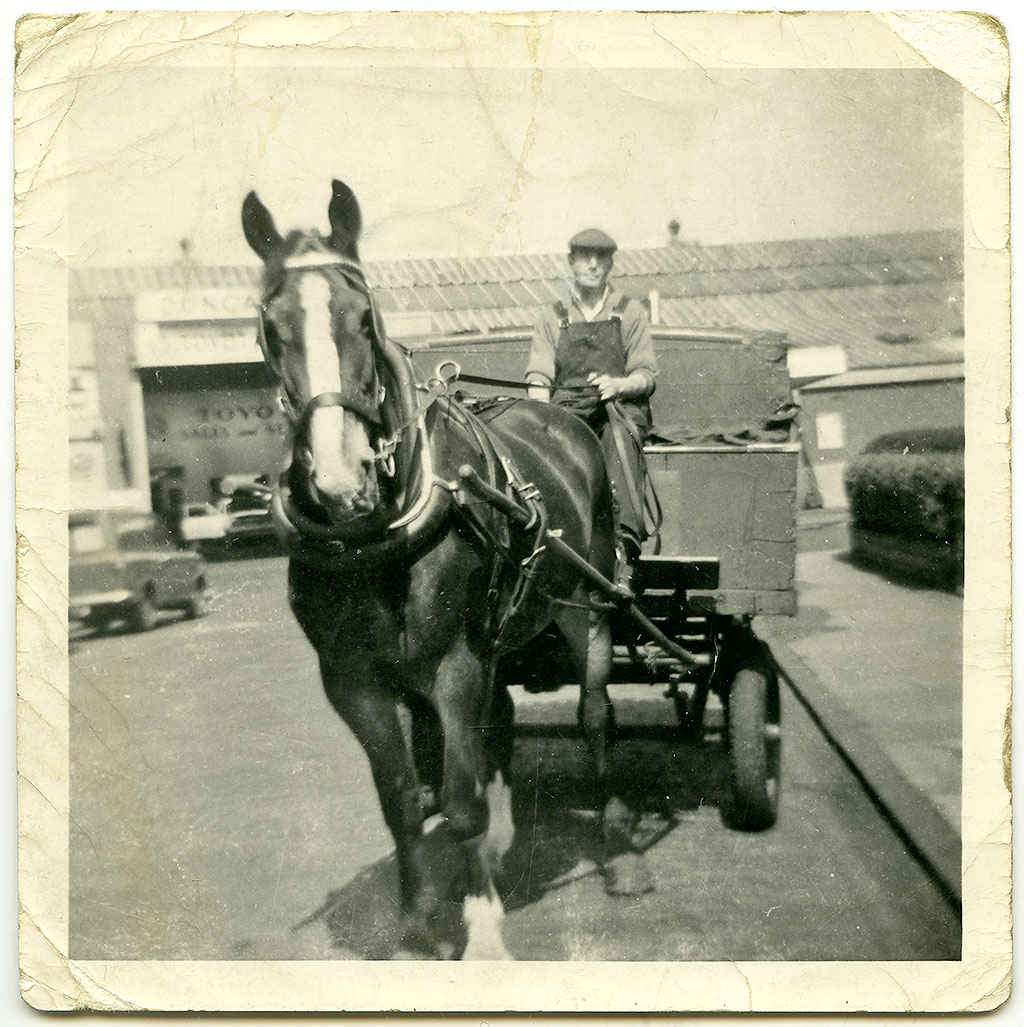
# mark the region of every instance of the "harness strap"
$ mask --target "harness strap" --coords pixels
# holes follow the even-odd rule
[[[424,399],[396,426],[389,437],[379,441],[377,458],[383,461],[387,460],[393,453],[409,427],[418,422],[434,403],[443,396],[447,395],[452,383],[456,379],[446,380],[435,376],[423,388],[425,395]]]
[[[490,504],[485,504],[502,529],[496,533],[480,513],[480,506],[461,491],[456,494],[458,512],[465,525],[491,555],[487,617],[488,632],[498,650],[516,616],[532,592],[546,546],[542,543],[547,533],[547,512],[538,490],[522,478],[506,445],[480,420],[457,401],[449,400],[448,409],[455,422],[470,433],[486,464],[486,483],[493,491],[504,495],[520,514],[515,518]],[[531,537],[529,554],[521,562],[513,556],[513,531]],[[508,596],[500,612],[502,578],[511,574]],[[491,628],[497,619],[497,627],[492,633]]]
[[[372,398],[364,394],[336,392],[325,392],[314,396],[307,404],[300,417],[296,426],[298,430],[305,431],[314,412],[319,409],[330,407],[339,407],[353,411],[370,423],[379,426],[381,422],[381,413],[375,401],[376,395]]]

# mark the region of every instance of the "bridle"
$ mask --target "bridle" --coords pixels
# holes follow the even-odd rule
[[[319,409],[336,406],[353,412],[373,427],[376,438],[374,461],[384,476],[395,480],[395,495],[399,503],[395,518],[382,527],[372,519],[362,525],[328,526],[305,514],[293,494],[291,469],[282,473],[271,510],[279,532],[292,554],[321,566],[326,559],[336,569],[353,566],[361,561],[360,553],[391,559],[414,549],[441,527],[451,502],[451,488],[435,475],[425,419],[427,408],[441,396],[446,395],[460,373],[457,365],[442,364],[423,389],[415,385],[409,352],[388,340],[378,308],[359,264],[342,256],[317,250],[286,258],[279,272],[340,272],[348,286],[366,298],[371,316],[372,387],[317,394],[303,405],[290,395],[268,344],[266,324],[269,304],[282,285],[274,281],[257,306],[258,341],[267,365],[279,385],[279,403],[292,429],[292,469],[298,462],[308,470],[313,462],[308,439],[312,415]],[[381,375],[382,368],[392,392],[387,393]],[[426,395],[418,402],[417,391]]]
[[[383,432],[382,406],[387,390],[381,380],[377,359],[383,355],[381,342],[385,337],[381,315],[359,265],[339,255],[326,255],[317,251],[285,258],[280,272],[296,271],[300,273],[335,271],[340,272],[347,285],[367,300],[372,320],[371,350],[373,354],[373,380],[366,390],[353,381],[347,389],[317,394],[303,405],[289,392],[269,347],[266,331],[269,304],[282,286],[277,282],[263,296],[257,305],[257,339],[266,364],[278,381],[280,407],[293,430],[293,451],[308,450],[309,429],[313,414],[318,410],[329,407],[339,407],[355,414],[374,427],[379,436],[374,459],[385,475],[394,476],[394,451],[400,438],[395,438],[393,431],[386,439]]]

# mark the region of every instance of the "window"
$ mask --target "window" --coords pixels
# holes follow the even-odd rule
[[[815,419],[817,438],[818,451],[843,449],[846,447],[845,426],[842,413],[837,411],[830,411],[817,414]]]
[[[171,541],[166,530],[149,517],[139,517],[126,520],[117,525],[117,534],[121,550],[149,550],[155,548],[171,546]]]

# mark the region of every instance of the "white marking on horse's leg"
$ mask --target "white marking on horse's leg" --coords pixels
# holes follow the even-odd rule
[[[512,816],[511,789],[504,781],[502,773],[499,769],[488,784],[486,792],[489,811],[489,823],[485,846],[486,854],[493,872],[500,870],[503,862],[514,841],[515,830]]]
[[[463,906],[463,914],[467,935],[467,944],[462,956],[463,960],[508,960],[512,958],[505,947],[502,938],[502,927],[505,915],[503,904],[492,888],[488,896],[472,895],[466,897]]]
[[[307,373],[311,398],[325,393],[341,391],[341,377],[340,362],[333,330],[330,308],[330,287],[325,278],[318,273],[307,273],[300,278],[300,299],[304,314],[303,331]],[[318,478],[326,485],[343,483],[348,475],[342,458],[344,421],[342,408],[328,406],[315,411],[311,420],[309,437]]]

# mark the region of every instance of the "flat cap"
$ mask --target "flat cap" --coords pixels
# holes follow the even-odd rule
[[[585,249],[603,251],[614,253],[617,249],[617,243],[608,235],[597,228],[588,228],[574,235],[569,241],[569,248],[570,252],[576,249]]]

